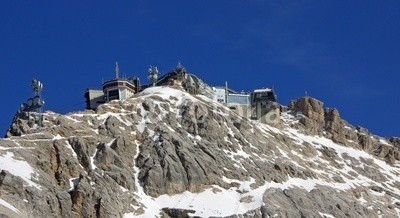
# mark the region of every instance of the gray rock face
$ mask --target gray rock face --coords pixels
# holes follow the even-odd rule
[[[379,157],[384,158],[391,163],[395,163],[395,161],[399,161],[400,147],[398,138],[393,138],[388,140],[374,136],[366,129],[362,127],[355,128],[340,118],[339,113],[337,109],[324,109],[321,101],[308,97],[304,97],[290,102],[288,108],[294,113],[300,113],[305,116],[300,116],[299,121],[302,125],[305,131],[310,134],[317,134],[328,138],[338,143],[362,149],[367,152],[375,155]]]
[[[360,203],[351,198],[347,198],[348,194],[338,194],[336,189],[324,187],[320,187],[312,190],[313,191],[308,192],[303,189],[296,188],[287,190],[271,189],[264,194],[264,201],[266,204],[264,211],[264,213],[271,217],[323,217],[327,215],[330,215],[334,217],[374,217],[373,212],[379,208],[386,209],[383,204],[375,207],[376,208],[369,208],[365,207]],[[394,217],[397,215],[392,210],[380,211],[383,213]]]
[[[291,102],[286,111],[282,112],[282,122],[274,126],[259,123],[239,117],[225,107],[202,96],[193,96],[181,90],[164,87],[148,88],[125,102],[113,101],[98,107],[96,111],[85,111],[64,115],[48,112],[44,114],[44,127],[34,128],[27,113],[16,116],[5,138],[0,140],[0,215],[8,216],[45,217],[155,217],[351,217],[396,217],[400,208],[400,169],[396,164],[399,159],[399,138],[385,139],[374,135],[362,128],[356,128],[341,119],[336,109],[325,109],[322,102],[308,97]],[[10,166],[10,162],[17,166],[25,166],[26,174]]]

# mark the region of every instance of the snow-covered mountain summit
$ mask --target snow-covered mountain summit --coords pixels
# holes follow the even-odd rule
[[[202,95],[192,95],[179,88],[161,86],[149,88],[125,101],[113,101],[99,106],[96,111],[84,111],[62,115],[50,112],[44,114],[43,127],[35,128],[26,112],[16,116],[5,138],[0,140],[0,214],[11,217],[19,216],[28,217],[183,217],[191,216],[208,217],[395,217],[400,214],[400,193],[399,138],[385,139],[370,133],[364,128],[352,126],[340,118],[338,111],[334,109],[323,109],[323,102],[307,97],[293,101],[286,107],[282,107],[280,121],[273,126],[239,116],[228,108]]]

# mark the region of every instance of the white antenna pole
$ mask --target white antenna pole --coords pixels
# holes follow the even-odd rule
[[[116,75],[116,79],[120,78],[119,77],[119,69],[118,62],[116,62],[115,71]]]

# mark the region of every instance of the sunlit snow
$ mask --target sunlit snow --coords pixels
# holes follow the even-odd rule
[[[14,159],[14,155],[12,152],[8,152],[4,155],[0,156],[0,169],[9,171],[10,173],[23,179],[29,186],[33,186],[39,189],[41,189],[41,187],[32,181],[32,175],[36,174],[33,169],[26,161]]]
[[[7,202],[0,198],[0,205],[1,205],[17,213],[21,213],[19,210]]]

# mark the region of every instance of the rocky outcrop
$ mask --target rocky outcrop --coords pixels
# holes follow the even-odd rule
[[[389,142],[395,146],[395,147],[400,148],[400,138],[398,137],[393,137],[389,139]]]
[[[393,163],[399,159],[399,140],[395,138],[388,140],[373,135],[366,129],[362,127],[353,127],[341,118],[337,109],[323,108],[323,103],[316,99],[309,97],[305,97],[289,102],[288,109],[299,117],[299,122],[303,127],[304,130],[310,134],[317,134],[331,139],[335,142],[362,149],[381,158],[385,158],[388,162]]]
[[[300,112],[304,115],[317,123],[321,125],[323,125],[324,120],[324,115],[323,102],[320,101],[316,99],[309,97],[305,97],[295,100],[296,101],[291,101],[288,107],[291,110],[299,111]]]

